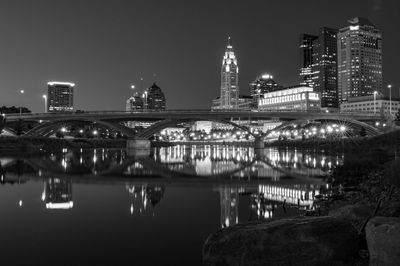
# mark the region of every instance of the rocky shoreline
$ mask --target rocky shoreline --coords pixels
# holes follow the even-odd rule
[[[400,158],[383,164],[373,165],[372,169],[366,165],[365,170],[353,179],[345,179],[343,175],[347,175],[346,171],[336,171],[329,181],[332,186],[331,194],[317,196],[315,203],[317,207],[315,211],[306,213],[301,217],[263,222],[243,224],[220,230],[211,235],[204,244],[203,253],[203,259],[204,265],[349,265],[400,265],[400,189],[398,185],[400,177]]]

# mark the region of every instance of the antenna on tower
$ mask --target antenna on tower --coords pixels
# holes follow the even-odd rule
[[[228,41],[227,46],[230,47],[231,47],[231,38],[232,37],[228,36]]]

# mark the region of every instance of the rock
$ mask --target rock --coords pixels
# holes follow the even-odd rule
[[[369,252],[370,256],[370,265],[400,265],[400,218],[390,217],[373,217],[368,223],[366,227],[366,238]]]
[[[253,223],[238,225],[220,230],[209,236],[203,247],[203,261],[204,265],[314,265],[337,265],[352,264],[358,255],[360,239],[354,227],[346,220],[334,217],[324,216],[325,217],[307,218],[285,219],[261,223]]]
[[[358,230],[362,227],[365,222],[370,216],[371,215],[373,210],[370,209],[367,205],[362,203],[357,203],[359,204],[343,206],[337,209],[331,210],[328,215],[334,217],[336,217],[344,219],[348,221]]]

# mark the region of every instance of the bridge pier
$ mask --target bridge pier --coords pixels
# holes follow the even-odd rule
[[[151,143],[150,140],[146,139],[134,138],[128,138],[127,141],[127,146],[126,146],[128,150],[134,150],[149,151],[151,147]]]
[[[264,139],[261,137],[255,137],[254,143],[252,144],[254,144],[254,148],[257,149],[264,149],[265,147]]]

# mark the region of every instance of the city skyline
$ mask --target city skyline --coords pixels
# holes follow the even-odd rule
[[[23,105],[35,112],[43,111],[43,95],[46,91],[46,83],[51,80],[70,81],[76,83],[75,96],[75,109],[90,110],[99,110],[105,107],[109,110],[123,110],[125,101],[132,93],[129,86],[135,83],[137,90],[146,88],[156,81],[164,89],[169,109],[188,108],[208,108],[210,102],[219,92],[220,55],[224,50],[227,36],[233,37],[235,50],[239,58],[241,92],[248,95],[248,85],[258,74],[273,73],[277,83],[287,86],[298,84],[298,35],[302,33],[314,33],[315,29],[324,26],[342,28],[351,17],[360,16],[370,19],[382,32],[384,42],[383,53],[383,88],[389,83],[393,84],[393,92],[396,97],[400,82],[396,74],[395,63],[399,60],[395,48],[400,42],[400,38],[396,35],[395,18],[399,5],[396,1],[356,1],[349,3],[343,12],[336,7],[324,11],[324,3],[312,2],[300,5],[295,4],[254,2],[259,8],[232,3],[227,7],[220,3],[210,6],[205,3],[175,4],[155,3],[133,5],[122,0],[108,11],[109,3],[101,2],[95,6],[92,13],[86,12],[89,5],[73,2],[52,4],[43,1],[36,3],[33,9],[30,3],[1,2],[3,25],[9,25],[0,29],[3,33],[5,41],[0,50],[3,59],[0,65],[2,76],[0,83],[1,92],[0,105]],[[60,15],[74,13],[74,22],[54,21]],[[226,7],[235,19],[230,16],[224,21],[216,15]],[[270,16],[257,17],[258,12],[264,8],[278,11]],[[152,23],[144,23],[140,10],[155,17]],[[249,21],[249,15],[238,16],[253,7],[253,20]],[[315,18],[311,6],[325,15]],[[305,8],[304,21],[293,15],[300,13]],[[169,16],[174,17],[166,26],[161,23]],[[209,13],[210,22],[203,20],[201,14]],[[94,94],[100,95],[95,101],[91,100]],[[24,95],[18,95],[21,88],[25,91]],[[167,12],[160,12],[166,4]],[[134,11],[135,16],[130,16],[130,11]],[[45,25],[51,20],[52,26]],[[293,25],[293,18],[298,22]],[[183,11],[189,12],[184,16]],[[340,1],[335,4],[341,6]],[[198,11],[199,15],[192,15]]]

